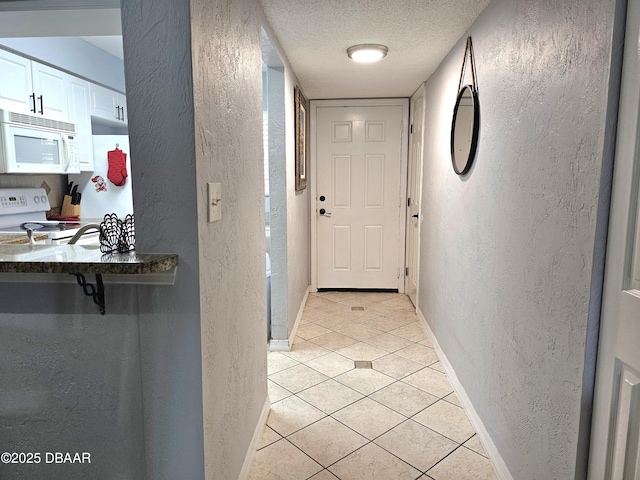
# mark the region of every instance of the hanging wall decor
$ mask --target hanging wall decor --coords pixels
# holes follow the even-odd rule
[[[451,152],[453,169],[459,175],[465,175],[470,169],[476,154],[479,130],[479,105],[475,63],[471,37],[468,37],[465,50],[456,103],[454,109],[451,131]],[[463,85],[468,56],[470,59],[472,80],[472,84]]]
[[[295,106],[295,173],[296,179],[295,188],[297,192],[306,189],[307,178],[308,142],[309,120],[307,108],[307,101],[300,89],[297,85],[294,90]]]

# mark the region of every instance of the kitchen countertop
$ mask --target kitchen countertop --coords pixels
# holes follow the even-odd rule
[[[177,254],[157,254],[139,253],[134,251],[122,254],[102,254],[98,245],[6,245],[0,245],[0,272],[13,273],[48,273],[89,274],[150,274],[168,271],[177,266],[179,262]]]
[[[0,234],[0,245],[15,244],[28,244],[29,240],[25,232],[24,234]],[[43,241],[48,238],[48,234],[38,234],[34,232],[33,238],[37,241]]]

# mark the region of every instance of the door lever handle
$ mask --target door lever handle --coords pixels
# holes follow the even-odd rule
[[[319,214],[327,217],[331,217],[331,212],[327,212],[324,208],[322,208],[319,210]]]
[[[419,214],[415,214],[411,216],[413,217],[411,218],[419,218]]]

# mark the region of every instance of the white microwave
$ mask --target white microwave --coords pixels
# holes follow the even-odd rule
[[[76,142],[76,126],[72,123],[4,110],[0,109],[0,173],[21,174],[73,174],[80,173],[80,168]]]

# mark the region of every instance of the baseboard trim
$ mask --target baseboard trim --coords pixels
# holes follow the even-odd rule
[[[250,444],[239,476],[237,480],[247,480],[249,476],[252,465],[266,424],[270,410],[270,403],[268,395],[259,418]]]
[[[309,286],[306,291],[301,302],[294,325],[288,338],[284,340],[282,339],[270,339],[268,346],[268,351],[285,352],[290,351],[300,322],[301,320],[308,296],[311,290],[311,286]]]
[[[269,343],[268,348],[269,351],[278,352],[286,352],[290,351],[289,339],[283,340],[281,340],[271,339]]]
[[[513,480],[513,477],[509,471],[504,460],[493,442],[488,432],[476,411],[470,399],[456,375],[453,369],[421,311],[418,308],[416,312],[420,323],[431,341],[442,366],[446,372],[453,388],[461,403],[465,409],[482,445],[484,448],[498,476],[502,480]]]
[[[291,347],[295,338],[299,325],[303,315],[305,305],[308,298],[310,292],[311,286],[308,286],[306,290],[303,298],[299,307],[297,315],[296,320],[289,336],[288,343],[289,341],[289,347]]]

